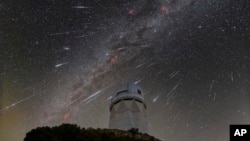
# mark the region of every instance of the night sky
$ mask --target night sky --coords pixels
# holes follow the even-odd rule
[[[35,0],[18,1],[10,0],[1,0],[0,5],[0,140],[7,141],[21,141],[27,132],[39,126],[55,126],[64,123],[72,123],[83,127],[108,128],[110,99],[119,84],[126,82],[134,82],[143,88],[147,105],[147,115],[150,134],[164,141],[229,141],[229,124],[250,124],[250,2],[246,0],[45,0],[41,1]]]

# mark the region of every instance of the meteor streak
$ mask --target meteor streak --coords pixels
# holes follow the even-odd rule
[[[38,94],[35,94],[31,95],[14,103],[10,105],[5,107],[2,109],[0,109],[0,113],[5,111],[13,107],[14,107],[19,104],[23,102],[28,100],[37,95]]]
[[[62,63],[55,65],[55,68],[57,68],[62,66],[68,63],[69,62],[66,62]]]

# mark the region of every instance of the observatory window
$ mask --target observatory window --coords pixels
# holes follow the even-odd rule
[[[125,100],[134,100],[131,98],[124,98],[126,99],[122,99]]]
[[[124,90],[117,93],[117,95],[118,95],[122,93],[128,92],[128,90]]]
[[[138,94],[141,94],[141,91],[139,90],[137,90]]]
[[[137,101],[141,103],[143,103],[143,102],[137,99],[134,99]]]

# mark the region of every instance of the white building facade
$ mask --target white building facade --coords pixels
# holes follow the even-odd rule
[[[139,129],[139,132],[146,133],[148,133],[148,129],[146,111],[146,104],[144,100],[144,95],[142,90],[139,86],[134,84],[135,83],[127,83],[119,86],[115,94],[112,96],[110,108],[110,117],[109,128],[111,129],[115,129],[128,130],[132,128],[136,128]]]

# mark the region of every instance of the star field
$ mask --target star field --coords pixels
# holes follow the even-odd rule
[[[0,120],[0,139],[5,141],[22,140],[27,132],[39,126],[53,126],[65,123],[73,123],[83,127],[108,128],[110,98],[119,84],[126,82],[134,82],[143,88],[147,105],[147,115],[150,134],[162,140],[181,141],[216,141],[229,140],[229,124],[250,124],[250,118],[250,55],[249,45],[250,41],[250,11],[249,2],[245,0],[156,0],[69,0],[17,1],[9,0],[0,2]]]

